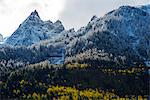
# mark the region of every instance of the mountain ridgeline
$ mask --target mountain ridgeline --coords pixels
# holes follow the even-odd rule
[[[60,21],[59,20],[54,23],[53,23],[50,21],[42,21],[39,16],[37,11],[35,10],[36,11],[32,12],[30,16],[21,24],[20,25],[18,29],[6,40],[6,44],[9,44],[15,46],[24,46],[22,45],[26,46],[31,45],[45,39],[51,38],[56,35],[63,31],[64,29],[64,28]]]
[[[0,35],[0,100],[20,99],[27,100],[149,100],[150,96],[149,97],[150,54],[150,5],[143,6],[136,7],[126,6],[122,6],[106,14],[100,18],[93,16],[87,25],[81,28],[77,32],[73,29],[66,30],[61,21],[52,22],[50,21],[43,21],[36,10],[31,13],[27,18],[10,37],[7,38]]]
[[[36,10],[32,13],[5,42],[5,43],[0,46],[0,59],[10,60],[11,59],[28,63],[36,63],[47,60],[51,63],[55,64],[70,63],[83,63],[94,64],[102,66],[109,66],[113,65],[124,66],[134,66],[145,65],[145,61],[148,62],[150,61],[150,5],[140,7],[122,6],[117,9],[110,12],[106,14],[100,18],[93,16],[88,24],[77,31],[74,31],[74,29],[66,30],[62,24],[59,20],[54,23],[50,21],[42,21],[39,16]]]

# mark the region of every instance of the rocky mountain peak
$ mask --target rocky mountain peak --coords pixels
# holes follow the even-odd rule
[[[38,13],[37,10],[34,10],[31,14],[31,16],[36,16],[40,18]]]
[[[38,23],[42,23],[43,22],[40,17],[37,11],[36,10],[32,12],[23,23],[24,24],[28,24],[31,23],[29,24],[33,23],[31,24]]]
[[[50,20],[48,20],[44,22],[52,24],[54,23]]]
[[[150,4],[146,5],[139,7],[146,12],[150,14]]]
[[[63,24],[62,23],[60,20],[57,20],[54,24],[55,26],[59,26]]]
[[[9,37],[5,43],[10,45],[17,46],[29,46],[42,40],[47,39],[50,37],[54,36],[60,33],[64,30],[64,26],[62,24],[60,20],[59,22],[59,20],[54,23],[49,20],[50,21],[45,21],[41,20],[37,11],[36,10],[32,12],[22,24],[20,24],[20,25],[16,31]]]
[[[141,9],[137,7],[127,6],[123,6],[119,7],[119,8],[115,10],[108,14],[114,13],[114,16],[120,16],[128,18],[129,17],[143,16],[147,16],[149,14],[147,13]]]
[[[65,30],[65,29],[61,21],[59,20],[58,20],[53,24],[55,31],[55,33],[60,33],[61,31]]]
[[[95,14],[91,19],[91,21],[92,21],[98,18]]]
[[[108,53],[113,54],[117,57],[121,55],[123,55],[127,57],[129,62],[133,60],[133,61],[137,62],[141,60],[142,59],[148,59],[150,58],[149,54],[150,48],[149,50],[150,44],[149,46],[150,41],[149,41],[148,37],[150,37],[150,15],[141,9],[137,7],[127,6],[121,6],[119,8],[108,13],[103,17],[97,20],[95,16],[94,16],[88,24],[84,27],[78,31],[76,32],[81,33],[80,37],[75,39],[71,42],[70,43],[67,49],[67,51],[69,51],[68,55],[74,55],[82,53],[91,48],[96,48],[99,50],[103,50]],[[131,58],[132,55],[132,60]]]

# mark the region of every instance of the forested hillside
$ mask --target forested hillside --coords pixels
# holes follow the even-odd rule
[[[15,70],[11,68],[7,69],[7,73],[2,73],[1,82],[0,80],[1,90],[1,97],[4,98],[9,98],[32,99],[63,99],[61,100],[68,99],[79,100],[86,99],[111,99],[124,98],[128,99],[143,98],[148,99],[149,91],[148,85],[149,83],[149,79],[148,70],[147,68],[143,66],[139,67],[125,68],[114,68],[110,67],[106,68],[101,68],[94,66],[90,66],[86,64],[80,64],[76,63],[74,64],[60,65],[48,64],[48,62],[41,62],[41,63],[30,65],[24,65],[24,67],[20,67]]]

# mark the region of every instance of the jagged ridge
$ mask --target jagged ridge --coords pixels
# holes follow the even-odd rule
[[[7,39],[5,43],[10,45],[17,46],[24,46],[22,45],[28,46],[38,42],[42,40],[50,38],[58,34],[64,30],[64,28],[62,24],[59,20],[54,23],[53,23],[50,21],[42,21],[39,16],[37,11],[35,10],[36,11],[32,12],[30,16],[21,24],[20,25],[18,29]]]
[[[62,24],[59,20],[54,23],[50,21],[42,21],[39,16],[37,12],[37,11],[32,12],[30,16],[25,20],[13,34],[12,36],[7,39],[6,44],[9,44],[15,46],[25,46],[23,45],[29,46],[31,45],[40,46],[44,44],[51,45],[55,46],[57,44],[61,44],[62,47],[65,48],[66,53],[61,57],[65,57],[68,61],[72,56],[76,61],[78,57],[85,58],[81,56],[84,52],[88,52],[90,53],[91,51],[96,49],[96,52],[100,52],[100,55],[104,55],[102,53],[106,54],[109,57],[105,57],[105,60],[109,60],[116,63],[120,60],[124,63],[131,66],[138,63],[139,64],[143,64],[144,61],[146,61],[150,60],[150,15],[147,11],[148,7],[144,6],[144,8],[139,7],[123,6],[119,7],[119,8],[108,13],[101,18],[97,18],[96,16],[93,16],[87,26],[81,28],[76,32],[75,33],[74,29],[68,30],[64,30],[64,28]],[[88,55],[91,57],[90,59],[94,57],[93,55]],[[40,41],[43,40],[45,41]],[[110,57],[112,58],[107,58]]]

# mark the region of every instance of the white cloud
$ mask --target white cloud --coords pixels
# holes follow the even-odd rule
[[[65,26],[65,27],[69,28],[73,27],[77,29],[81,27],[81,26],[85,26],[93,15],[102,16],[106,13],[123,5],[129,5],[134,6],[139,5],[148,4],[148,1],[150,4],[150,0],[66,0],[66,2],[64,10],[60,15],[60,19],[64,22]]]
[[[39,13],[39,14],[43,20],[49,20],[49,19],[53,21],[57,20],[58,18],[59,13],[63,10],[65,0],[0,0],[0,34],[1,32],[4,36],[8,36],[14,32],[17,27],[18,27],[20,23],[22,23],[29,14],[36,9]]]
[[[122,5],[140,5],[145,4],[149,2],[150,4],[150,0],[0,0],[0,34],[1,32],[4,36],[8,36],[10,35],[16,30],[20,23],[22,23],[29,14],[36,9],[43,20],[50,20],[54,21],[58,19],[62,20],[65,25],[65,27],[69,28],[74,27],[77,29],[82,26],[86,25],[90,18],[94,15],[102,16],[103,15],[107,12]]]

